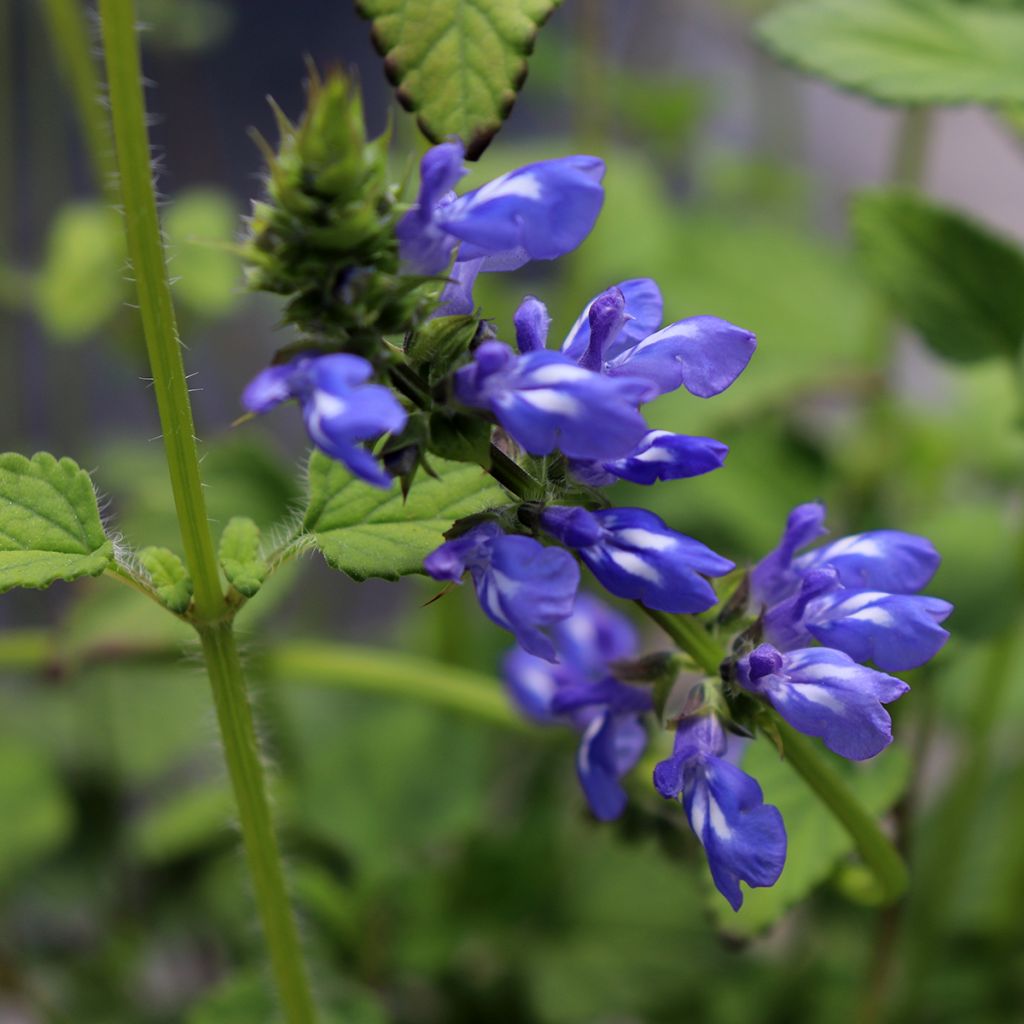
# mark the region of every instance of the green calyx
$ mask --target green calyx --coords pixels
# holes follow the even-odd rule
[[[401,273],[395,227],[403,212],[387,170],[388,131],[371,141],[366,138],[360,90],[339,70],[322,79],[312,67],[307,87],[307,107],[297,125],[274,106],[281,138],[276,152],[261,138],[256,138],[267,159],[269,174],[265,199],[254,203],[249,236],[243,248],[249,287],[286,296],[285,320],[353,352],[377,344],[381,334],[403,333],[418,322],[429,309],[433,280]]]

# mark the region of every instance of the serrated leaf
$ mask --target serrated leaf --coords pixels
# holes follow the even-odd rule
[[[405,502],[396,488],[384,491],[353,478],[341,464],[315,450],[309,464],[310,499],[303,524],[330,565],[357,580],[375,577],[390,579],[421,571],[423,558],[443,542],[443,534],[455,520],[508,502],[507,496],[479,466],[432,460],[437,479],[419,475]]]
[[[191,600],[193,591],[192,581],[181,559],[169,549],[160,547],[148,547],[139,551],[138,558],[151,580],[158,596],[167,608],[176,613],[185,612]]]
[[[44,588],[54,582],[101,574],[113,561],[113,546],[103,531],[92,482],[88,474],[67,458],[58,460],[48,453],[38,453],[30,459],[16,453],[0,454],[0,594],[15,587]]]
[[[784,817],[788,842],[786,864],[778,882],[771,888],[744,889],[744,904],[735,914],[716,891],[713,896],[713,908],[721,929],[736,936],[751,936],[763,930],[832,874],[840,860],[853,849],[851,837],[770,743],[765,741],[751,744],[741,766],[761,784],[766,802],[777,806]],[[874,814],[882,814],[894,804],[901,794],[909,776],[910,758],[903,748],[891,747],[874,760],[861,764],[842,764],[849,783],[867,810]]]
[[[267,575],[268,565],[260,554],[261,534],[257,523],[246,517],[233,517],[226,526],[221,537],[219,548],[220,564],[229,582],[244,596],[251,597],[260,589]]]
[[[478,159],[508,115],[527,74],[527,57],[532,51],[537,32],[561,0],[358,0],[359,13],[371,20],[374,44],[385,60],[385,70],[403,106],[415,113],[422,132],[435,144],[455,135],[464,142],[468,159]]]
[[[1019,11],[956,3],[951,0],[799,0],[771,12],[759,22],[759,37],[774,54],[808,72],[882,101],[911,104],[1004,103],[1024,100],[1024,17]]]
[[[895,312],[918,330],[933,349],[945,358],[957,361],[973,361],[1000,355],[1015,357],[1024,338],[1024,255],[1015,244],[994,234],[975,221],[909,192],[885,191],[862,194],[853,208],[853,228],[866,270],[893,305]]]

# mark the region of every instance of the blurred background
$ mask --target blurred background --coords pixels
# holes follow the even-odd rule
[[[571,746],[539,730],[474,720],[414,699],[366,693],[357,655],[366,644],[444,663],[493,690],[507,640],[460,590],[425,608],[436,587],[420,580],[355,585],[311,558],[282,571],[240,622],[259,696],[266,745],[281,769],[276,801],[307,942],[330,1018],[356,1024],[642,1024],[918,1020],[1001,1024],[1024,1020],[1024,754],[1024,669],[1016,653],[1022,443],[1019,382],[1003,363],[950,366],[897,325],[856,264],[846,215],[851,192],[900,179],[1024,241],[1023,140],[992,114],[970,108],[908,115],[789,72],[755,44],[750,26],[771,0],[567,0],[541,34],[520,102],[468,185],[543,156],[590,151],[608,162],[606,207],[592,237],[568,259],[482,280],[476,298],[506,333],[517,301],[528,290],[548,302],[558,340],[591,296],[625,277],[656,277],[670,319],[710,312],[756,331],[761,347],[746,374],[715,401],[667,395],[650,415],[658,427],[718,437],[733,449],[724,470],[701,479],[664,483],[632,499],[741,562],[772,548],[794,503],[826,499],[834,534],[885,526],[928,534],[946,558],[931,591],[956,603],[952,642],[895,709],[897,744],[850,778],[911,858],[914,883],[904,906],[881,909],[845,835],[764,742],[749,752],[768,800],[782,808],[790,835],[789,863],[777,888],[752,894],[738,916],[714,893],[682,814],[637,779],[635,808],[614,827],[592,822],[574,783]],[[273,1017],[206,683],[180,624],[99,579],[0,599],[0,1024],[261,1024]],[[232,430],[242,386],[288,338],[274,300],[245,293],[232,243],[261,184],[262,161],[247,129],[277,139],[267,94],[296,118],[303,106],[304,57],[357,69],[373,132],[394,121],[396,175],[409,171],[422,146],[410,117],[395,106],[367,28],[346,0],[139,0],[155,155],[212,518],[246,513],[269,529],[297,506],[305,451],[300,422],[286,411]],[[110,208],[81,114],[82,81],[54,2],[3,0],[0,9],[0,426],[4,450],[68,453],[95,475],[110,527],[134,544],[176,544],[176,526],[117,214]],[[82,4],[83,24],[96,42],[92,5]]]

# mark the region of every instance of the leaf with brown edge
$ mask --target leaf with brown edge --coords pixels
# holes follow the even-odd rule
[[[360,13],[371,21],[373,43],[384,58],[385,70],[403,107],[416,114],[419,128],[430,141],[438,143],[455,136],[465,144],[467,160],[478,159],[509,114],[527,74],[527,62],[540,27],[562,0],[356,0]]]

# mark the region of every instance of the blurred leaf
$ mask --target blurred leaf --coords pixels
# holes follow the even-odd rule
[[[0,880],[5,881],[19,869],[31,866],[61,846],[70,835],[73,824],[73,812],[45,751],[6,737],[0,748],[0,819],[6,823],[0,846]]]
[[[236,814],[234,798],[226,782],[220,783],[209,780],[203,780],[196,785],[147,804],[130,822],[127,839],[133,854],[145,862],[167,861],[192,853],[228,830]]]
[[[103,573],[113,560],[113,543],[106,538],[100,519],[95,492],[89,475],[69,458],[58,460],[48,453],[38,453],[30,459],[16,453],[0,454],[0,593],[16,587],[43,588],[58,580],[68,581],[84,576],[94,576]]]
[[[309,465],[309,504],[303,524],[330,565],[359,581],[373,576],[393,580],[405,574],[421,572],[423,558],[443,542],[443,534],[455,520],[508,502],[505,494],[479,466],[431,460],[438,479],[419,476],[405,502],[397,489],[383,490],[354,479],[342,464],[315,450]]]
[[[391,0],[356,0],[361,14],[372,21],[373,42],[384,58],[384,68],[403,106],[416,113],[420,129],[435,144],[457,135],[465,145],[468,159],[476,160],[506,119],[527,74],[526,57],[531,54],[538,30],[561,0]]]
[[[735,914],[716,891],[710,898],[719,927],[731,935],[754,936],[779,918],[790,907],[803,899],[833,873],[839,860],[853,849],[853,840],[804,782],[777,753],[769,742],[752,743],[744,758],[742,767],[761,784],[767,802],[778,807],[785,821],[788,843],[786,863],[779,881],[771,888],[744,889],[744,904]],[[902,747],[890,747],[876,758],[862,764],[835,761],[838,767],[846,767],[847,780],[865,808],[871,813],[882,814],[894,804],[904,790],[912,766],[908,754]]]
[[[126,297],[125,270],[126,256],[123,225],[117,213],[102,203],[70,203],[60,210],[51,226],[44,263],[36,280],[35,301],[37,314],[47,333],[57,341],[78,342],[93,334],[116,314]]]
[[[276,1017],[274,1002],[268,989],[268,981],[261,974],[241,974],[230,977],[193,1008],[186,1019],[186,1024],[270,1024]]]
[[[170,269],[175,278],[174,291],[175,298],[201,316],[213,318],[226,315],[240,302],[242,274],[240,259],[229,247],[235,242],[239,227],[238,214],[232,201],[227,194],[211,189],[196,189],[181,194],[174,199],[163,218],[163,225],[171,258]]]
[[[759,24],[759,37],[775,55],[808,72],[880,100],[897,103],[995,103],[1024,101],[1024,18],[1016,11],[956,3],[947,0],[798,0],[769,13]]]
[[[160,599],[172,612],[181,613],[187,609],[192,597],[193,589],[192,581],[181,559],[168,548],[156,547],[145,547],[138,552],[139,561],[149,576]]]
[[[138,17],[148,30],[143,36],[146,46],[173,51],[194,52],[212,48],[225,39],[233,27],[235,15],[230,6],[222,0],[138,0]]]
[[[1024,338],[1024,255],[1015,244],[994,234],[975,221],[908,192],[882,191],[860,194],[853,209],[853,226],[865,268],[899,315],[918,329],[929,346],[945,358],[957,361],[973,361],[999,355],[1015,357]]]
[[[260,555],[261,536],[259,528],[254,521],[246,517],[234,516],[226,525],[220,539],[219,550],[219,559],[226,578],[244,596],[251,597],[260,589],[268,570],[268,565]]]

